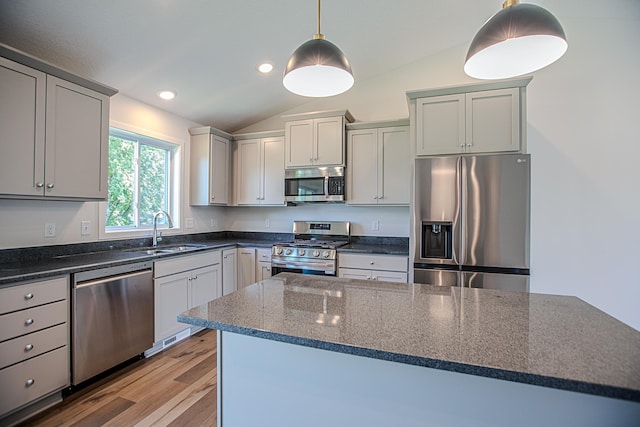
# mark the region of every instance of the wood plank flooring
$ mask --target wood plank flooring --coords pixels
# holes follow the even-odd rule
[[[25,422],[20,426],[71,426],[75,427],[114,426],[164,426],[179,427],[202,426],[215,426],[217,414],[216,385],[217,381],[216,356],[216,331],[204,330],[160,353],[135,363],[121,371],[110,376],[91,386],[68,397],[61,403]]]

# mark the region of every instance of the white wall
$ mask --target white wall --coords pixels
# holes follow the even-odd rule
[[[572,2],[548,1],[543,4],[556,15],[565,29],[569,43],[568,53],[556,63],[533,74],[534,78],[528,89],[528,150],[532,155],[531,291],[535,292],[576,295],[640,331],[640,282],[635,267],[639,260],[640,224],[640,168],[637,164],[640,154],[637,124],[640,117],[638,73],[640,69],[640,3],[636,0],[619,0],[608,2]],[[461,70],[468,46],[464,45],[432,56],[371,80],[359,82],[346,94],[326,99],[318,99],[286,113],[342,108],[347,107],[359,121],[408,116],[405,91],[467,83],[471,81]],[[282,127],[279,114],[242,131],[256,131]]]

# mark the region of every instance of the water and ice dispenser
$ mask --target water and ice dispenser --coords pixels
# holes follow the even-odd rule
[[[422,240],[421,251],[421,258],[452,259],[452,222],[431,222],[423,221],[421,235]]]

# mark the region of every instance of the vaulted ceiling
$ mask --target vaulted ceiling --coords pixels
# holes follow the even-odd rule
[[[54,0],[0,1],[0,41],[70,71],[113,87],[128,96],[204,125],[209,125],[232,132],[306,102],[306,98],[289,93],[282,85],[282,72],[291,53],[316,32],[317,4],[315,0]],[[321,22],[322,33],[345,52],[353,68],[356,84],[453,46],[469,43],[480,26],[501,7],[501,0],[463,0],[459,1],[419,0],[368,1],[364,0],[323,0]],[[159,99],[155,94],[164,87],[177,90],[178,97],[170,102]],[[271,61],[276,68],[270,75],[261,75],[256,68],[261,61]]]

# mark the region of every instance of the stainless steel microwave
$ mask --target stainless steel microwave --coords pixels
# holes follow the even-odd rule
[[[290,169],[285,171],[285,201],[293,203],[308,202],[344,202],[345,194],[344,167],[317,167],[313,168]]]

